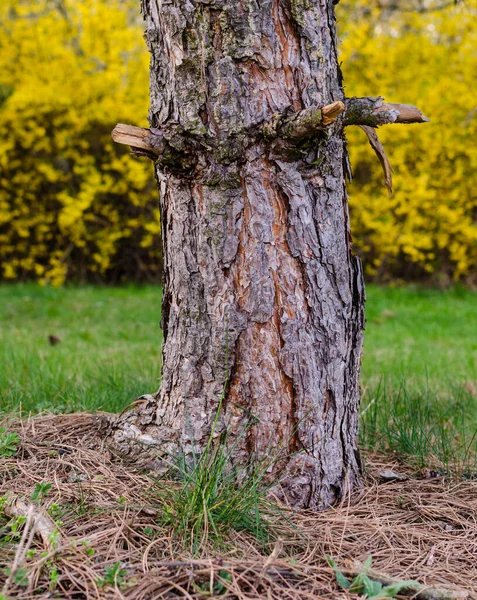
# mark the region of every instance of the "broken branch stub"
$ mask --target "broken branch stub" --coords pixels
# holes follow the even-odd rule
[[[396,120],[393,122],[400,124],[416,124],[430,122],[430,119],[425,116],[418,108],[412,105],[391,103],[384,103],[381,107],[376,110],[377,115],[384,113],[388,115],[392,113],[397,114]]]
[[[345,101],[345,125],[362,125],[376,128],[383,125],[392,124],[416,124],[429,122],[429,120],[417,107],[405,104],[387,103],[383,103],[383,98],[379,97],[375,98],[371,97],[357,98],[350,98]]]
[[[113,130],[111,135],[113,140],[118,143],[145,150],[151,152],[155,151],[149,139],[151,134],[150,129],[119,123],[118,123]]]
[[[113,130],[111,135],[113,140],[118,143],[131,146],[132,152],[138,156],[145,156],[155,161],[159,160],[166,166],[173,170],[188,170],[194,165],[192,140],[186,136],[180,126],[174,124],[163,130],[144,128],[126,124],[118,123]]]
[[[263,134],[268,138],[281,138],[289,141],[300,141],[310,137],[334,123],[340,114],[344,113],[345,107],[344,102],[338,101],[320,108],[313,106],[296,112],[290,115],[279,114],[263,125]]]
[[[358,98],[354,97],[346,100],[344,122],[345,126],[357,125],[366,133],[369,142],[380,162],[384,173],[386,186],[390,195],[392,195],[392,169],[382,144],[375,130],[380,126],[390,124],[415,124],[429,122],[428,118],[415,106],[405,104],[383,103],[383,97],[370,97]]]

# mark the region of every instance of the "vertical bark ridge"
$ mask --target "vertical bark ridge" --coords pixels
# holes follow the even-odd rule
[[[286,373],[282,365],[281,350],[284,344],[282,336],[281,323],[286,313],[293,318],[302,309],[294,307],[299,301],[301,286],[299,267],[289,253],[286,240],[286,210],[274,180],[274,166],[268,161],[261,158],[247,164],[243,182],[245,204],[239,251],[233,268],[234,284],[240,310],[247,318],[248,328],[241,334],[237,355],[240,365],[235,372],[231,382],[227,405],[233,431],[239,435],[250,415],[260,416],[259,422],[253,428],[254,441],[253,454],[263,456],[271,453],[286,454],[294,437],[294,390],[292,380]],[[267,398],[274,398],[274,402],[266,402]]]

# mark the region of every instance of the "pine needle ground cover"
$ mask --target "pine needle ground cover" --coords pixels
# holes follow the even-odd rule
[[[117,460],[102,447],[89,414],[43,416],[4,424],[18,437],[15,455],[0,457],[0,594],[11,600],[37,598],[159,599],[172,598],[200,599],[210,597],[234,599],[325,599],[364,598],[363,594],[344,592],[345,582],[364,580],[363,563],[372,559],[372,568],[367,574],[372,589],[397,589],[406,582],[406,588],[398,593],[424,600],[477,598],[477,526],[477,482],[455,480],[450,477],[418,473],[391,459],[367,456],[367,475],[364,485],[333,508],[319,513],[295,512],[283,506],[271,511],[265,508],[261,516],[271,532],[267,539],[258,539],[250,529],[232,528],[219,539],[205,535],[198,546],[191,547],[177,528],[163,520],[169,506],[159,491],[181,485],[176,481],[158,480]],[[336,563],[339,576],[328,562],[329,557]]]

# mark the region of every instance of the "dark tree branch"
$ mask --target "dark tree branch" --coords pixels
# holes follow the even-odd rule
[[[367,126],[362,125],[358,126],[366,133],[370,144],[377,156],[381,164],[385,178],[384,182],[388,190],[389,195],[392,196],[392,168],[383,146],[374,128]]]
[[[385,178],[385,184],[390,195],[392,195],[392,169],[383,146],[374,130],[379,126],[396,123],[401,124],[409,124],[429,122],[429,119],[423,115],[417,107],[410,105],[403,104],[383,103],[383,97],[370,97],[358,98],[357,97],[346,99],[345,104],[346,108],[344,118],[344,125],[357,125],[366,133],[369,142],[376,154],[382,166]]]
[[[366,98],[348,98],[345,103],[346,108],[345,113],[345,125],[363,125],[371,127],[377,127],[383,125],[396,123],[409,124],[429,122],[429,119],[423,115],[417,107],[411,105],[403,104],[383,103],[383,98],[364,97]]]

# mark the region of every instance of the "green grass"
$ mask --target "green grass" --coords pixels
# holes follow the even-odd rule
[[[115,288],[93,287],[43,288],[33,284],[0,285],[0,410],[13,412],[20,407],[25,411],[122,410],[138,395],[155,391],[159,386],[161,337],[160,326],[160,288],[151,286]],[[461,289],[442,291],[420,288],[387,288],[369,285],[362,383],[363,401],[361,440],[368,447],[391,450],[413,458],[419,464],[425,464],[432,457],[443,464],[473,461],[476,450],[474,434],[477,428],[477,293]],[[61,343],[51,346],[48,341],[49,334],[61,338]]]
[[[0,285],[0,409],[11,412],[21,406],[24,411],[50,410],[60,412],[86,409],[95,410],[119,411],[141,394],[157,391],[159,384],[162,335],[159,327],[160,311],[160,289],[156,287],[131,287],[119,288],[89,287],[56,289],[29,284],[27,285]],[[54,335],[61,339],[60,343],[50,346],[48,335]]]
[[[378,387],[367,391],[362,401],[360,436],[361,445],[373,449],[395,453],[420,468],[433,466],[446,472],[451,471],[473,478],[477,477],[477,397],[464,386],[458,384],[435,387],[427,385],[407,387],[406,382],[396,383],[384,379]]]
[[[154,481],[150,491],[159,503],[159,523],[170,529],[193,554],[209,543],[224,547],[231,538],[231,533],[245,531],[251,533],[264,548],[274,539],[274,527],[265,516],[272,514],[273,506],[266,497],[269,487],[265,483],[267,469],[273,460],[267,460],[261,465],[249,466],[247,478],[240,478],[230,466],[233,447],[227,447],[227,438],[223,435],[216,444],[212,430],[207,446],[201,455],[195,455],[189,459],[179,455],[172,465],[167,479]],[[170,476],[178,480],[177,485],[171,487]]]
[[[362,378],[363,392],[361,422],[361,443],[372,448],[394,452],[412,459],[417,466],[424,467],[430,463],[439,464],[446,470],[457,467],[460,473],[475,473],[477,448],[475,436],[477,427],[477,293],[458,288],[444,291],[421,288],[389,288],[370,286],[368,290],[367,323]]]
[[[383,376],[421,383],[427,379],[440,384],[473,381],[477,384],[477,293],[460,288],[444,291],[416,287],[398,288],[368,286],[367,319],[363,367],[363,382],[376,384]]]

